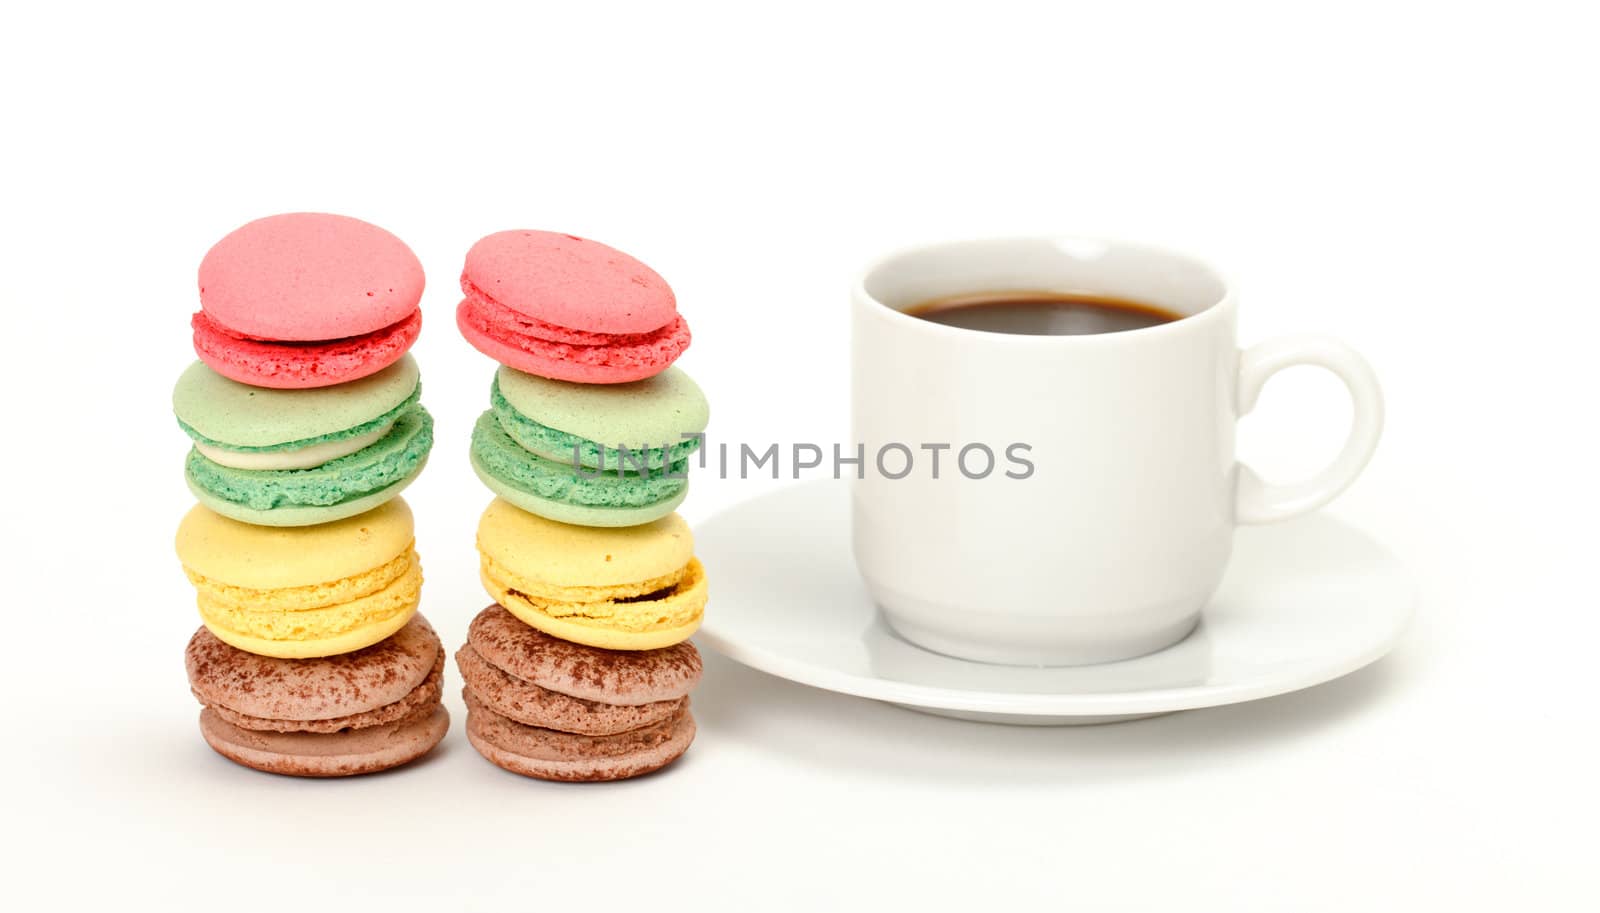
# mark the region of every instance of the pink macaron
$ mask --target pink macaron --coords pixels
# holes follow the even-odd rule
[[[466,296],[457,309],[457,324],[464,337],[477,349],[511,368],[552,379],[595,384],[623,383],[652,377],[669,367],[691,343],[688,325],[677,312],[675,296],[661,276],[633,257],[600,243],[571,235],[529,229],[494,233],[478,241],[468,252],[460,284]]]
[[[291,389],[329,386],[368,376],[396,362],[417,339],[421,324],[419,304],[424,284],[423,267],[408,246],[389,232],[356,218],[320,213],[290,213],[255,220],[228,234],[207,253],[199,269],[201,309],[192,319],[195,351],[207,365],[230,379],[254,386]]]

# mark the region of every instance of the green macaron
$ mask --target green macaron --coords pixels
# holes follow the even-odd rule
[[[432,444],[433,420],[420,403],[420,380],[415,360],[409,354],[388,368],[350,383],[307,389],[268,389],[238,383],[197,362],[184,372],[173,391],[173,408],[180,425],[194,442],[185,465],[189,488],[202,503],[221,514],[248,523],[271,526],[300,526],[332,521],[370,510],[399,494],[422,469]]]
[[[552,380],[501,367],[491,388],[491,409],[479,418],[472,436],[471,463],[482,481],[499,496],[525,510],[562,522],[591,526],[628,526],[646,523],[671,513],[686,495],[688,458],[699,448],[710,410],[699,387],[682,371],[674,367],[646,380],[620,384],[581,384]]]

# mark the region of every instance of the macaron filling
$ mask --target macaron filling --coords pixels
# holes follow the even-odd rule
[[[660,468],[665,465],[672,465],[677,475],[687,468],[684,461],[701,447],[702,437],[696,436],[673,441],[640,442],[625,453],[618,447],[627,445],[623,442],[599,442],[544,425],[517,410],[502,394],[497,376],[491,387],[491,412],[504,434],[525,450],[539,457],[572,465],[574,460],[583,467],[619,471]]]
[[[424,464],[433,442],[433,419],[424,407],[414,403],[395,419],[391,428],[377,441],[356,451],[307,468],[287,469],[247,469],[231,467],[210,459],[196,446],[190,454],[185,469],[191,485],[219,500],[252,510],[263,511],[287,507],[336,505],[375,493],[409,480]]]
[[[392,421],[370,431],[336,440],[325,441],[298,448],[284,448],[266,451],[237,451],[199,442],[194,443],[194,449],[211,462],[228,468],[251,470],[285,470],[308,469],[357,452],[376,443],[386,436],[393,427]]]
[[[492,410],[481,414],[474,427],[471,444],[471,458],[476,469],[521,492],[546,500],[595,508],[638,508],[665,502],[679,495],[686,487],[687,463],[681,460],[664,469],[659,467],[642,472],[580,469],[568,461],[547,459],[526,449],[507,434]]]

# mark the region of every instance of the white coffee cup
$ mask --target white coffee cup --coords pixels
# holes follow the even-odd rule
[[[1159,650],[1187,637],[1222,577],[1236,524],[1276,522],[1318,508],[1346,488],[1369,461],[1382,430],[1383,408],[1379,384],[1365,360],[1340,342],[1322,337],[1291,337],[1238,350],[1234,297],[1221,275],[1196,260],[1147,246],[1083,238],[1038,237],[949,243],[906,250],[879,261],[855,285],[853,297],[853,438],[866,457],[853,484],[854,557],[866,584],[891,627],[909,642],[943,654],[992,663],[1062,665],[1115,661]],[[1266,379],[1285,367],[1319,365],[1342,378],[1354,402],[1352,427],[1342,451],[1322,473],[1292,485],[1270,485],[1234,459],[1235,421],[1252,408]],[[1143,329],[1083,336],[1012,335],[951,327],[901,313],[907,307],[948,296],[1023,290],[1102,295],[1157,305],[1183,318]]]

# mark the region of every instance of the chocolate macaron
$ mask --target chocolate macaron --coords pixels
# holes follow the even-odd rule
[[[186,650],[186,667],[191,690],[203,706],[199,721],[203,737],[214,750],[239,764],[266,772],[309,777],[333,777],[369,773],[396,767],[425,755],[442,740],[450,721],[441,703],[444,651],[437,634],[420,615],[414,615],[399,631],[377,644],[349,653],[312,659],[281,659],[253,654],[225,644],[203,626],[194,634]]]
[[[687,697],[701,676],[701,659],[693,645],[686,642],[655,650],[615,651],[560,640],[527,625],[497,604],[484,609],[470,625],[467,643],[456,654],[468,709],[467,738],[493,764],[522,775],[548,780],[593,781],[622,779],[648,773],[670,764],[686,751],[696,732]]]

